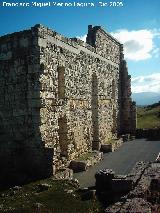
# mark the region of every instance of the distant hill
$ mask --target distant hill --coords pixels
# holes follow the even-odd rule
[[[137,128],[152,128],[159,127],[160,129],[160,102],[156,103],[155,103],[151,105],[149,105],[145,107],[138,107],[137,110]]]
[[[134,93],[132,94],[132,98],[136,103],[138,105],[142,105],[142,106],[146,105],[150,105],[159,101],[160,101],[160,95],[159,93],[149,92],[143,92],[141,93]]]

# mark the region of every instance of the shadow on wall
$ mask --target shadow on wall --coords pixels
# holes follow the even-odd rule
[[[98,150],[100,149],[99,132],[98,114],[98,82],[97,75],[94,73],[93,72],[92,79],[92,99],[91,104],[92,114],[92,118],[93,132],[93,136],[92,149],[94,150]]]
[[[23,184],[38,179],[45,178],[53,174],[53,148],[46,148],[42,139],[40,129],[41,122],[40,115],[40,108],[43,106],[40,98],[40,93],[41,87],[39,79],[44,69],[44,67],[39,64],[38,54],[32,54],[33,51],[37,50],[32,39],[30,42],[31,47],[27,48],[20,48],[18,45],[13,49],[14,57],[8,60],[0,60],[0,77],[2,82],[1,87],[3,94],[1,94],[0,107],[0,188],[3,188],[17,184]],[[13,38],[9,38],[10,34],[8,37],[8,42],[13,42]],[[5,37],[3,42],[5,45]]]

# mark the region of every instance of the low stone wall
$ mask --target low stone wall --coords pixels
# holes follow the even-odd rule
[[[136,132],[136,138],[147,138],[149,140],[160,140],[160,128],[156,128],[152,129],[137,129]]]
[[[94,153],[93,151],[93,156],[89,157],[85,160],[75,160],[70,162],[69,168],[73,170],[75,172],[77,172],[86,171],[88,167],[95,165],[98,161],[102,160],[103,154],[102,152],[95,151]]]
[[[110,144],[102,144],[101,146],[101,150],[103,153],[112,152],[118,149],[123,143],[123,139],[118,139],[114,140],[114,142]]]
[[[101,171],[96,174],[96,191],[99,198],[104,204],[108,206],[104,212],[108,213],[121,212],[137,212],[142,213],[147,212],[147,213],[151,212],[158,213],[160,209],[160,164],[157,157],[156,161],[150,163],[138,162],[135,166],[130,174],[126,176],[116,176],[113,171],[108,169]]]
[[[123,142],[127,142],[131,140],[135,139],[135,136],[134,136],[130,134],[126,134],[121,136],[123,141]]]
[[[115,173],[110,169],[104,169],[106,170],[101,170],[95,175],[96,181],[96,190],[99,200],[106,205],[108,205],[111,203],[115,202],[122,196],[126,194],[131,190],[133,189],[133,180],[129,179],[128,180],[126,176],[119,175],[115,175]]]
[[[131,212],[146,213],[152,213],[151,208],[151,207],[150,203],[141,198],[135,198],[131,199],[127,199],[127,200],[123,205],[122,207],[122,202],[118,202],[117,201],[116,206],[112,206],[107,208],[104,212],[107,213],[115,213],[117,212],[122,213],[120,212],[127,213]]]

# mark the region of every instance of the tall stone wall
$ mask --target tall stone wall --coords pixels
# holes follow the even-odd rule
[[[37,168],[50,166],[50,171],[66,166],[68,162],[83,153],[93,149],[99,150],[102,144],[108,143],[110,139],[117,136],[120,132],[125,132],[132,131],[126,129],[130,119],[134,119],[134,105],[131,105],[130,93],[126,93],[130,87],[128,79],[128,72],[122,57],[123,53],[121,44],[100,27],[95,27],[89,26],[86,43],[76,38],[66,38],[59,34],[41,25],[37,25],[29,30],[5,36],[0,38],[0,83],[1,90],[0,109],[1,131],[5,139],[1,142],[0,146],[5,148],[9,154],[7,159],[11,159],[10,154],[14,153],[14,161],[19,162],[17,152],[30,159]],[[14,151],[9,151],[12,146]],[[122,106],[125,101],[125,107]]]
[[[103,98],[106,99],[110,100],[112,106],[111,108],[112,114],[109,119],[104,117],[104,121],[102,123],[103,127],[108,129],[109,127],[104,125],[104,123],[108,122],[108,120],[112,119],[113,124],[110,132],[112,132],[112,136],[110,137],[117,136],[118,131],[120,128],[120,118],[119,120],[120,114],[120,99],[121,95],[120,94],[120,83],[121,85],[120,78],[121,56],[123,52],[121,47],[122,45],[114,38],[111,35],[106,32],[99,26],[92,27],[92,25],[88,25],[88,32],[86,40],[88,44],[89,44],[95,48],[95,52],[100,55],[104,58],[107,59],[108,65],[107,64],[107,69],[105,69],[107,76],[103,76],[106,77],[104,81],[107,86],[106,91],[107,96]],[[101,110],[100,109],[100,113],[104,113],[104,111],[108,112],[108,109],[106,108]],[[104,115],[102,114],[102,119]]]
[[[95,49],[96,53],[109,60],[111,64],[111,62],[112,62],[116,64],[120,64],[120,56],[121,44],[114,38],[108,33],[104,31],[101,27],[102,26],[96,26],[92,27],[92,25],[89,25],[88,28],[88,32],[86,40],[88,44],[96,48]]]
[[[119,70],[119,60],[115,61],[102,57],[102,54],[98,54],[98,50],[94,47],[77,39],[67,39],[60,35],[40,25],[38,43],[40,47],[40,62],[44,69],[43,73],[40,78],[40,81],[42,86],[41,97],[45,106],[40,110],[43,112],[41,118],[42,124],[40,127],[43,140],[47,146],[54,146],[57,153],[56,157],[61,156],[71,159],[78,157],[82,153],[92,149],[100,149],[101,144],[107,143],[111,138],[117,136],[117,129],[116,131],[118,112],[119,114],[118,98]],[[116,54],[117,54],[119,42],[113,42],[112,46],[116,45]],[[104,37],[104,33],[101,29],[96,32]],[[106,33],[106,40],[109,39]],[[59,158],[56,162],[60,162]]]
[[[35,71],[40,70],[39,48],[37,41],[37,28],[32,28],[32,29],[0,37],[0,122],[0,164],[1,172],[0,181],[14,183],[15,181],[24,182],[30,177],[40,176],[46,171],[46,177],[48,172],[51,173],[44,168],[47,164],[46,154],[50,152],[46,149],[45,151],[41,138],[41,134],[39,130],[40,120],[39,112],[40,106],[40,89],[38,84],[39,78]],[[19,178],[19,173],[23,174],[23,178]]]

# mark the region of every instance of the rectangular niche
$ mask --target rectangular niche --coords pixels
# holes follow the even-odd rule
[[[65,98],[65,68],[63,67],[58,67],[57,72],[58,70],[58,98],[61,99]]]

